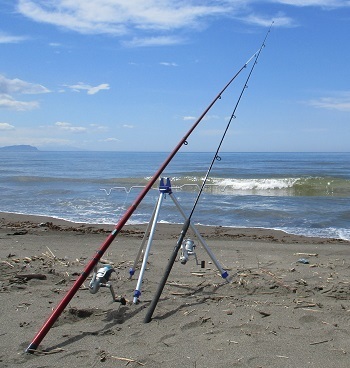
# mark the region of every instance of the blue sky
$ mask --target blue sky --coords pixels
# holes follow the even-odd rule
[[[205,0],[201,1],[189,0],[3,0],[0,4],[0,146],[27,144],[46,150],[171,151],[226,83],[259,48],[272,21],[273,27],[241,101],[221,151],[350,151],[350,52],[349,45],[350,23],[350,1],[326,0]],[[252,64],[248,65],[191,136],[184,151],[215,151]]]

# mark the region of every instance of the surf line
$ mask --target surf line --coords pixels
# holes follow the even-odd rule
[[[225,138],[231,124],[232,120],[236,118],[235,113],[244,93],[248,86],[248,83],[257,63],[262,50],[265,46],[266,40],[271,30],[273,21],[269,29],[259,50],[255,55],[255,59],[247,78],[236,103],[231,116],[223,133],[220,141],[208,169],[193,205],[190,213],[184,223],[178,240],[171,254],[166,268],[155,295],[145,316],[144,323],[149,323],[151,319],[158,302],[176,259],[190,225],[191,219],[198,203],[212,169],[216,160],[220,161],[219,151]],[[221,276],[228,282],[229,280],[229,276],[227,272],[224,272]]]
[[[187,139],[192,133],[213,106],[222,96],[225,91],[254,58],[253,67],[255,66],[262,50],[265,46],[266,39],[271,29],[271,25],[261,46],[242,66],[217,95],[208,106],[180,141],[155,173],[124,214],[116,225],[114,229],[108,236],[94,255],[78,278],[76,280],[69,291],[65,295],[37,333],[34,338],[25,351],[28,353],[34,353],[50,329],[95,267],[103,255],[131,216],[167,166],[171,161],[182,146],[188,144]],[[185,224],[178,242],[180,245],[187,231],[189,226],[191,217],[194,211],[195,206]],[[195,204],[198,202],[201,193],[205,184],[204,182],[199,193]],[[214,157],[211,167],[214,161],[218,159],[218,150]],[[242,92],[236,106],[236,108],[243,94]],[[224,135],[218,149],[219,151]],[[248,78],[245,84],[245,89],[247,85]],[[230,122],[235,117],[231,116]],[[208,170],[207,177],[209,176],[210,170]],[[229,126],[229,124],[225,131],[225,135]],[[252,68],[249,75],[250,76],[252,72]],[[185,232],[185,227],[187,227]]]

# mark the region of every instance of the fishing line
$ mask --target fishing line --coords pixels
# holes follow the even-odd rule
[[[224,140],[230,127],[232,121],[236,118],[235,114],[239,104],[245,91],[248,87],[248,83],[259,58],[262,50],[265,46],[265,42],[271,30],[272,23],[259,50],[255,56],[255,60],[252,66],[244,85],[239,96],[230,118],[222,136],[216,151],[210,164],[201,186],[193,206],[188,218],[191,219],[199,200],[201,196],[212,169],[216,160],[221,162],[221,157],[218,155]]]
[[[262,50],[265,46],[266,40],[271,30],[273,22],[272,22],[258,51],[253,57],[255,60],[253,64],[243,87],[233,111],[228,123],[225,129],[216,151],[210,164],[202,184],[190,213],[183,225],[181,233],[170,257],[162,279],[159,285],[155,295],[149,307],[149,309],[145,317],[144,322],[148,323],[151,321],[153,313],[156,307],[174,263],[176,259],[190,225],[191,219],[207,181],[213,166],[216,160],[221,160],[220,156],[218,155],[221,147],[232,121],[235,117],[235,113],[244,93],[245,90],[248,86],[248,82],[251,76],[256,65]],[[227,280],[228,275],[226,271],[223,275],[220,275]]]

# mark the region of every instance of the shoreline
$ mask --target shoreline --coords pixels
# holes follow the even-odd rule
[[[158,224],[148,259],[138,304],[132,303],[140,266],[131,280],[128,276],[143,238],[146,226],[126,225],[101,259],[101,264],[109,264],[115,269],[110,280],[116,294],[128,300],[126,305],[113,302],[108,288],[101,288],[95,295],[89,292],[90,275],[76,293],[42,341],[33,355],[24,352],[52,312],[65,296],[114,226],[76,224],[47,217],[0,213],[0,297],[2,309],[0,316],[0,364],[5,368],[13,367],[28,368],[47,366],[54,368],[119,367],[154,367],[175,368],[179,366],[203,368],[211,367],[274,368],[307,366],[313,368],[348,368],[350,349],[349,323],[350,319],[350,263],[349,259],[350,241],[292,236],[282,232],[257,229],[237,229],[218,227],[197,227],[219,263],[232,277],[231,282],[225,282],[212,259],[195,238],[198,265],[192,256],[185,265],[176,260],[150,323],[144,323],[144,319],[164,272],[168,259],[181,231],[181,225]]]
[[[263,240],[280,242],[295,243],[301,242],[308,243],[317,243],[321,244],[328,243],[350,243],[350,240],[338,238],[308,237],[308,236],[291,234],[280,230],[261,228],[240,228],[209,225],[194,225],[204,238],[214,237],[239,238],[243,240],[259,241]],[[73,231],[97,233],[108,233],[114,230],[115,225],[111,224],[101,224],[79,223],[48,216],[23,214],[4,212],[0,212],[0,227],[24,227],[34,229],[38,227],[45,227],[45,224],[49,224],[49,228],[62,231]],[[168,234],[173,237],[179,236],[182,228],[182,224],[159,223],[155,226],[162,235]],[[126,224],[120,232],[120,234],[126,233],[130,234],[135,233],[139,234],[145,231],[147,224]]]

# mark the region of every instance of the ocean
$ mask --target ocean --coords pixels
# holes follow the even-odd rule
[[[220,160],[216,160],[204,191],[199,200],[192,217],[195,224],[237,227],[279,229],[291,234],[346,239],[350,241],[350,153],[220,153]],[[168,153],[142,152],[0,152],[0,211],[24,214],[44,215],[80,223],[116,224],[148,181],[168,156]],[[179,152],[164,171],[162,177],[170,177],[173,192],[184,212],[189,215],[214,153],[195,153]],[[134,212],[128,223],[137,224],[148,222],[160,195],[157,182]],[[183,223],[183,218],[168,195],[163,202],[158,221],[169,223]]]

